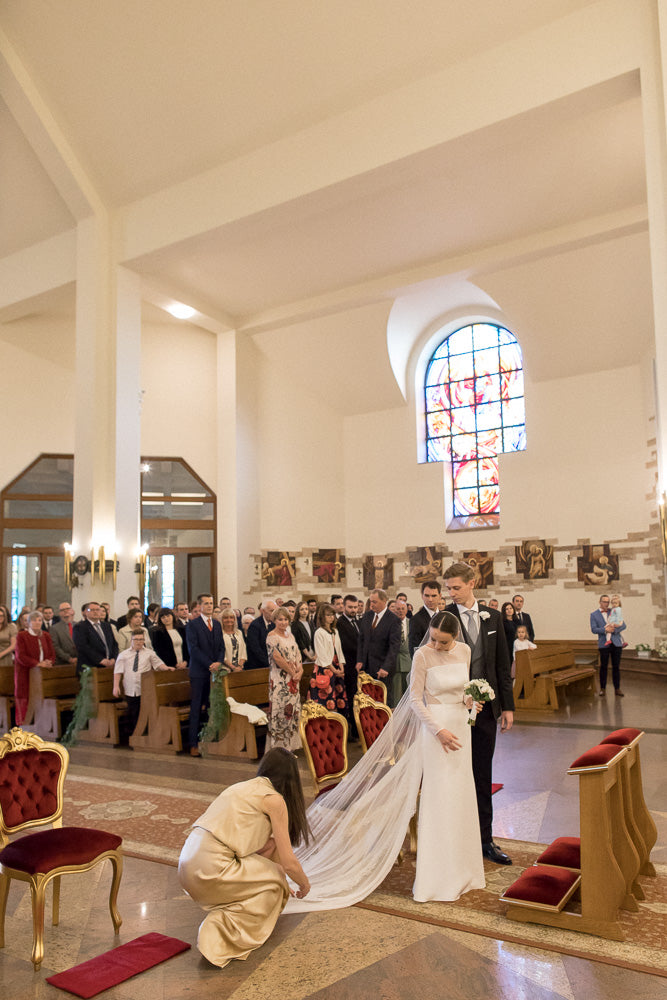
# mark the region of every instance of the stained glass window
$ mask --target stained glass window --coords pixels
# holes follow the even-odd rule
[[[499,453],[524,450],[526,446],[524,391],[521,348],[512,333],[503,327],[485,323],[467,325],[449,335],[436,349],[427,367],[425,382],[426,456],[428,462],[448,460],[452,465],[453,487],[453,517],[460,518],[499,515],[500,493],[497,457]]]

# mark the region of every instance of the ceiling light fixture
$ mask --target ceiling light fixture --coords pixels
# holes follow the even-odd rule
[[[186,320],[192,318],[198,310],[183,303],[175,302],[165,309],[175,318]]]

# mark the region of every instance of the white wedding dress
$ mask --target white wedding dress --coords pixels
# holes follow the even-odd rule
[[[469,648],[458,642],[451,652],[437,652],[430,647],[421,647],[415,654],[409,688],[373,746],[335,789],[318,798],[307,811],[312,837],[309,845],[295,851],[311,883],[311,891],[305,899],[290,898],[284,912],[299,912],[347,907],[365,898],[382,882],[395,862],[404,841],[423,778],[418,835],[417,872],[414,890],[415,900],[453,900],[465,892],[485,885],[470,752],[470,729],[462,699],[468,676]],[[445,727],[458,735],[463,749],[446,753],[433,733]]]
[[[466,644],[457,643],[451,652],[439,652],[429,646],[423,646],[416,651],[412,669],[410,690],[413,709],[423,721],[421,734],[423,773],[418,826],[418,849],[413,894],[416,901],[454,900],[469,890],[484,888],[485,882],[471,755],[471,736],[467,710],[462,702],[463,690],[469,679],[470,650]],[[443,729],[450,731],[461,742],[461,750],[445,752],[435,734]]]

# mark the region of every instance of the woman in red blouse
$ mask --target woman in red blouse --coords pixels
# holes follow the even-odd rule
[[[29,691],[29,670],[36,666],[52,667],[55,662],[55,653],[51,638],[47,631],[42,630],[43,618],[41,612],[33,611],[28,616],[28,628],[17,633],[14,658],[15,700],[15,717],[17,727],[22,724],[26,715]]]

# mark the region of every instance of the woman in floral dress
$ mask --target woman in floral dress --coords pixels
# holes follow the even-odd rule
[[[268,633],[266,641],[270,668],[267,749],[279,746],[292,751],[301,747],[301,740],[299,735],[300,701],[299,683],[303,673],[300,650],[290,630],[290,616],[287,610],[281,606],[273,613],[274,630]]]
[[[317,618],[317,627],[314,638],[315,664],[310,684],[309,699],[321,704],[330,711],[347,715],[347,697],[344,678],[345,661],[336,625],[336,616],[334,608],[329,604],[322,604],[318,607]]]

